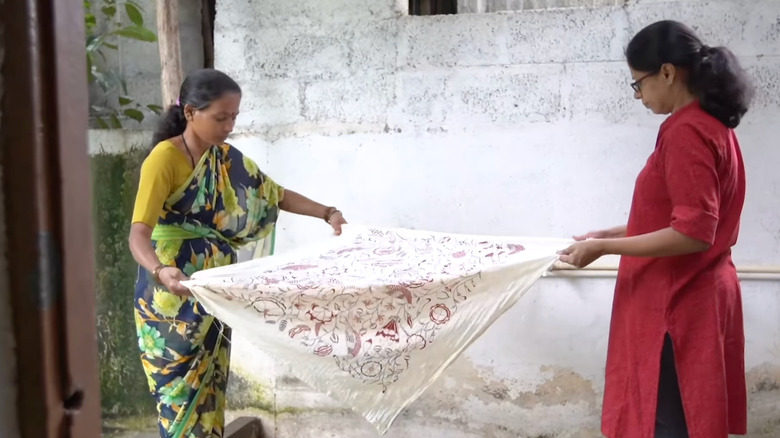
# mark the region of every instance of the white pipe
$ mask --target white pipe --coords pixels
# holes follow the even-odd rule
[[[545,278],[616,278],[617,274],[617,271],[591,270],[592,271],[582,270],[565,270],[561,271],[552,271],[546,274]],[[740,280],[760,281],[771,281],[780,282],[780,274],[772,273],[742,273],[738,272],[738,276]]]
[[[577,269],[572,266],[561,262],[557,262],[546,276],[552,278],[616,278],[618,269],[617,265],[607,264],[595,264],[581,269]],[[745,265],[745,266],[736,266],[738,277],[742,280],[775,281],[780,281],[780,266],[767,266]]]

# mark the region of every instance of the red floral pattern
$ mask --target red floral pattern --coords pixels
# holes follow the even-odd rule
[[[392,230],[373,229],[360,235],[347,245],[267,271],[230,280],[231,288],[208,287],[212,291],[245,303],[261,314],[267,324],[273,324],[313,354],[319,356],[332,356],[340,369],[367,384],[378,384],[384,390],[409,368],[410,352],[424,349],[436,340],[437,333],[455,317],[461,304],[470,298],[481,278],[481,270],[489,266],[505,264],[525,248],[518,243],[501,243],[433,234],[426,238],[410,238]]]

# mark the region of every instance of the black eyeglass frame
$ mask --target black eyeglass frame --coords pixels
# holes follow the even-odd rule
[[[631,88],[637,93],[641,93],[642,81],[660,72],[660,70],[659,70],[647,74],[638,79],[630,84]]]

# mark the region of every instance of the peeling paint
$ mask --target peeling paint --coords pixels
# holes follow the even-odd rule
[[[476,365],[465,355],[456,360],[432,386],[402,414],[387,437],[404,436],[403,431],[409,428],[429,427],[433,422],[439,430],[451,429],[459,432],[447,436],[514,438],[600,438],[601,382],[591,381],[570,368],[554,365],[539,366],[538,376],[542,376],[535,386],[518,391],[518,379],[498,378],[490,367]],[[780,365],[766,364],[750,369],[746,375],[749,391],[750,427],[748,438],[767,438],[780,436]],[[325,421],[331,427],[336,418],[351,425],[355,433],[348,436],[366,436],[358,432],[368,425],[359,416],[343,408],[331,406],[321,408],[293,409],[281,406],[279,408],[298,412],[276,418],[287,433],[278,437],[297,436],[311,430],[312,422]],[[304,389],[305,385],[292,376],[279,376],[278,381],[288,388]]]
[[[540,366],[539,375],[543,377],[541,383],[529,391],[517,391],[518,379],[502,379],[495,376],[489,368],[476,366],[466,357],[460,357],[446,370],[443,376],[434,383],[428,392],[454,395],[456,401],[465,397],[474,397],[486,403],[509,402],[521,407],[530,408],[541,405],[546,406],[563,405],[574,402],[584,402],[597,405],[601,400],[599,392],[594,388],[594,383],[580,375],[570,368],[550,365]],[[424,394],[421,400],[426,400]]]
[[[569,368],[550,365],[540,367],[538,375],[544,376],[537,386],[525,391],[517,391],[518,379],[503,379],[496,376],[489,367],[476,366],[466,357],[461,357],[454,362],[440,379],[415,403],[410,407],[409,411],[417,410],[416,417],[423,413],[458,424],[469,432],[478,432],[483,436],[503,436],[536,438],[546,436],[563,437],[574,436],[585,438],[600,436],[598,429],[598,417],[600,410],[600,395],[593,383]]]
[[[780,436],[780,365],[774,364],[763,364],[749,370],[746,374],[746,379],[748,391],[749,438],[775,438]]]

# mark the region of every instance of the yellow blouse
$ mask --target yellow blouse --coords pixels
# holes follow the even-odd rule
[[[180,187],[186,183],[188,178],[194,170],[188,157],[183,154],[172,142],[165,140],[156,145],[142,164],[139,185],[133,212],[132,223],[143,223],[153,228],[155,227],[162,212],[165,201]]]

